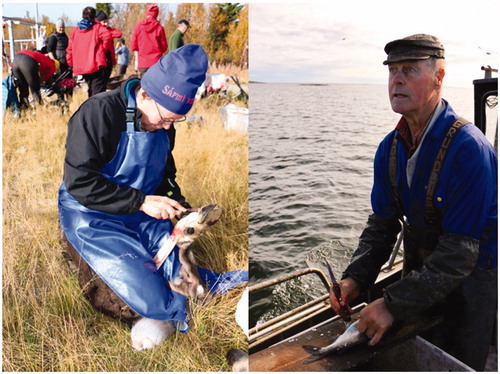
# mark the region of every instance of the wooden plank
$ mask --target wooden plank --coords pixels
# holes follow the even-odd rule
[[[335,319],[330,323],[317,327],[263,350],[250,355],[249,367],[251,372],[305,372],[328,371],[346,371],[368,362],[377,354],[414,336],[439,322],[439,317],[430,318],[416,317],[393,329],[376,347],[360,346],[343,353],[334,353],[319,360],[305,365],[304,360],[310,356],[301,346],[305,345],[324,346],[331,344],[334,338],[345,331],[345,326],[341,320]],[[359,318],[359,311],[353,315],[353,321]]]

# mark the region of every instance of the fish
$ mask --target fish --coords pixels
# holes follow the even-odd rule
[[[348,327],[344,333],[339,336],[329,345],[324,347],[320,347],[308,345],[303,345],[303,349],[311,355],[303,363],[306,364],[316,361],[334,352],[340,353],[353,347],[367,343],[370,339],[367,335],[358,331],[357,326],[360,320],[357,320]]]

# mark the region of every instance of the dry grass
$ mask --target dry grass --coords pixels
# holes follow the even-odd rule
[[[174,335],[164,344],[150,351],[138,352],[132,348],[128,326],[95,311],[81,294],[76,277],[70,272],[62,255],[62,249],[59,239],[57,205],[57,190],[61,181],[67,121],[69,116],[47,108],[38,108],[36,114],[15,120],[9,112],[5,114],[3,127],[3,371],[10,371],[229,371],[224,355],[231,348],[247,348],[246,338],[234,320],[234,311],[242,290],[235,290],[216,298],[205,308],[195,307],[190,333]],[[247,268],[247,201],[247,137],[241,133],[223,131],[217,108],[211,99],[195,105],[190,115],[201,115],[205,120],[203,125],[178,125],[175,155],[178,171],[178,179],[189,202],[194,206],[215,202],[225,210],[220,222],[195,246],[202,266],[219,272]],[[86,93],[76,91],[70,111],[74,112],[86,97]]]
[[[227,65],[219,65],[213,61],[209,66],[208,71],[209,74],[215,74],[219,73],[224,74],[227,76],[237,76],[241,83],[248,84],[248,69],[242,69],[238,66],[233,64]]]

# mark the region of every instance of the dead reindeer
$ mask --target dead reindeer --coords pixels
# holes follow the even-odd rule
[[[132,345],[137,350],[149,349],[160,344],[176,331],[171,321],[160,321],[142,317],[133,310],[115,294],[113,290],[93,271],[62,234],[63,243],[69,255],[70,265],[78,276],[84,295],[94,307],[104,313],[132,325],[131,333]],[[210,227],[216,223],[222,214],[222,210],[215,205],[207,205],[197,210],[193,210],[178,221],[169,237],[153,259],[158,269],[176,245],[179,249],[179,257],[181,265],[179,277],[169,282],[170,289],[187,297],[200,299],[208,294],[207,287],[199,276],[194,255],[189,247],[197,239]]]
[[[197,211],[193,211],[178,221],[169,237],[153,259],[158,269],[161,266],[175,245],[179,247],[179,259],[182,265],[179,273],[179,277],[169,281],[169,287],[174,291],[179,293],[188,298],[192,298],[200,300],[208,294],[208,289],[201,279],[198,273],[195,257],[189,246],[197,239],[210,227],[218,221],[223,211],[215,205],[208,205],[201,208]],[[146,318],[141,318],[136,321],[132,327],[131,333],[132,343],[135,348],[139,350],[152,348],[162,342],[176,331],[170,321],[157,321]]]
[[[207,205],[196,211],[190,213],[178,221],[166,242],[153,259],[158,269],[176,244],[179,249],[179,259],[182,265],[179,276],[168,283],[170,288],[174,291],[188,297],[200,299],[204,297],[208,291],[206,286],[200,278],[197,270],[195,254],[190,250],[190,245],[204,233],[207,229],[218,221],[223,211],[215,205]]]

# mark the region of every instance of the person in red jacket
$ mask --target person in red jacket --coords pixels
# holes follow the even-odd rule
[[[107,44],[103,46],[105,52],[107,65],[105,70],[106,82],[108,82],[113,68],[117,63],[116,59],[114,43],[114,38],[119,38],[122,36],[122,32],[118,29],[113,28],[109,26],[109,19],[107,14],[103,11],[99,10],[96,15],[96,20],[103,25],[110,34],[110,38]]]
[[[67,63],[72,66],[74,75],[82,75],[88,86],[88,96],[90,97],[98,93],[106,91],[106,87],[107,83],[105,73],[106,64],[105,47],[111,38],[109,31],[105,27],[95,20],[96,16],[96,10],[92,7],[86,7],[83,11],[81,20],[71,33],[67,50]]]
[[[130,43],[131,50],[135,52],[135,70],[138,71],[140,78],[147,71],[149,67],[156,63],[168,49],[168,43],[166,37],[165,30],[157,19],[159,13],[159,9],[157,5],[150,5],[147,9],[146,17],[135,26],[132,35]]]
[[[56,61],[41,53],[36,51],[26,50],[22,50],[16,54],[12,64],[12,74],[16,81],[19,91],[19,109],[25,109],[29,107],[29,101],[28,99],[30,90],[35,103],[41,104],[42,100],[40,92],[41,83],[51,79],[58,68]]]

